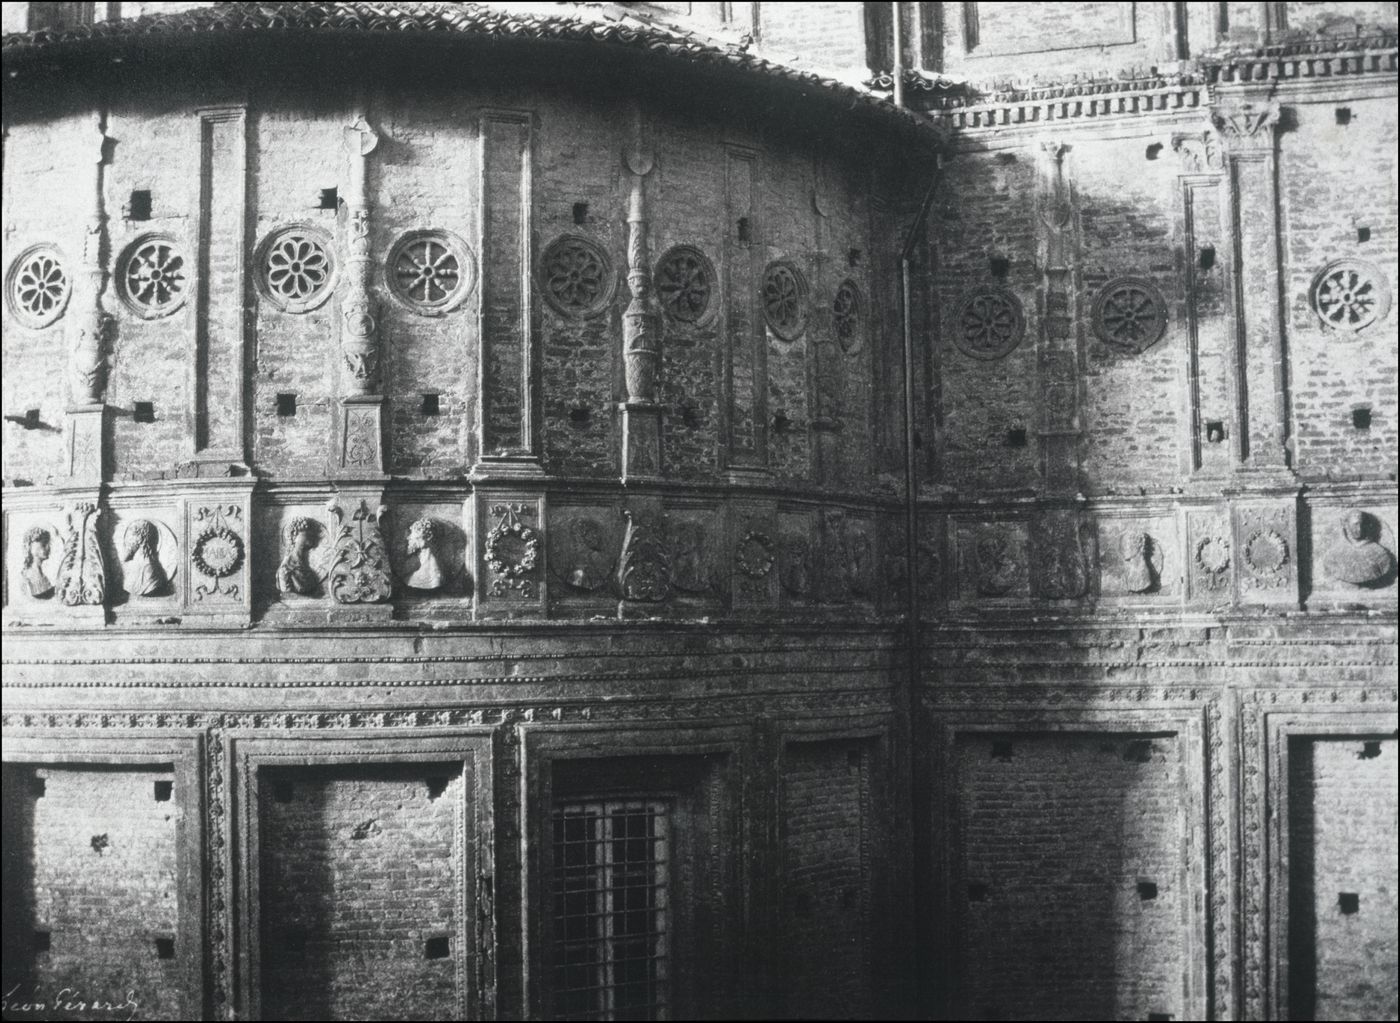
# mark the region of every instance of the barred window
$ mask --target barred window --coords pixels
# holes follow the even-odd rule
[[[553,814],[553,1016],[558,1019],[596,1020],[669,1019],[671,1004],[672,905],[671,876],[671,803],[665,799],[621,799],[560,804]]]

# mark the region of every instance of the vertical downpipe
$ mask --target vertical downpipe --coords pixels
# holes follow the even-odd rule
[[[929,1002],[921,959],[931,954],[930,929],[926,910],[932,905],[925,884],[931,873],[927,844],[922,839],[927,828],[920,822],[930,805],[916,750],[921,712],[920,594],[919,577],[916,434],[911,285],[911,254],[924,227],[942,175],[942,156],[935,158],[934,171],[917,216],[907,232],[900,256],[900,305],[901,311],[904,415],[907,651],[908,663],[906,712],[908,716],[910,783],[910,832],[913,842],[915,958],[916,1012],[923,1014]]]

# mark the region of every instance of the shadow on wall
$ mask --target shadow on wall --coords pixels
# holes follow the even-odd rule
[[[32,768],[6,763],[0,771],[0,785],[3,789],[3,960],[3,977],[0,981],[7,1001],[13,996],[22,997],[35,990],[35,957],[48,943],[48,932],[37,931],[34,910],[34,825],[35,791],[40,782]]]

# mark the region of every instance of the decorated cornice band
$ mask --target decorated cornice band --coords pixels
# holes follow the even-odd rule
[[[1321,80],[1375,76],[1392,86],[1400,63],[1400,37],[1390,32],[1361,36],[1302,40],[1255,50],[1219,52],[1182,65],[1171,73],[1154,68],[1124,70],[1113,77],[1079,76],[1070,79],[1017,81],[1001,79],[961,83],[919,72],[906,72],[906,78],[917,78],[922,87],[914,87],[915,103],[946,128],[965,130],[1090,118],[1140,115],[1208,107],[1217,88],[1259,83],[1315,82]],[[892,87],[892,77],[885,73],[866,82],[871,89],[883,90]]]

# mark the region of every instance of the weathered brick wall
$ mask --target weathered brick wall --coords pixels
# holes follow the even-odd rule
[[[1076,186],[1082,236],[1080,319],[1083,327],[1085,370],[1081,412],[1083,429],[1090,439],[1083,451],[1085,477],[1094,490],[1147,486],[1179,476],[1181,447],[1186,434],[1181,418],[1182,363],[1186,360],[1187,332],[1183,313],[1185,277],[1174,208],[1180,166],[1172,153],[1148,159],[1148,147],[1157,141],[1148,135],[1125,139],[1074,141],[1065,161]],[[1098,340],[1090,324],[1092,304],[1106,283],[1124,275],[1146,279],[1159,288],[1169,305],[1168,328],[1161,340],[1141,354],[1127,354]]]
[[[71,105],[71,97],[52,97],[41,116],[10,125],[5,148],[3,260],[7,276],[23,252],[36,243],[54,245],[64,262],[70,286],[74,280],[74,268],[84,249],[84,225],[93,200],[92,114]],[[0,377],[5,414],[22,418],[29,409],[38,409],[41,427],[24,430],[11,420],[4,423],[4,476],[44,482],[49,476],[63,473],[63,413],[70,401],[67,376],[66,314],[42,329],[31,329],[15,318],[8,300],[3,313],[5,372]],[[16,144],[16,135],[35,144]]]
[[[543,401],[545,456],[551,473],[600,476],[617,475],[615,404],[623,395],[615,377],[620,360],[621,314],[631,298],[626,282],[627,254],[628,177],[619,166],[625,140],[631,140],[632,117],[620,97],[593,104],[551,105],[549,114],[541,118],[535,183],[537,258],[559,237],[577,235],[599,246],[611,260],[610,275],[601,283],[614,295],[604,312],[579,319],[560,313],[537,297],[542,317]],[[596,139],[596,144],[579,145],[580,138]],[[651,220],[669,219],[656,210]],[[536,284],[538,297],[545,284]]]
[[[1161,59],[1165,25],[1156,5],[1112,3],[1066,3],[1041,4],[977,3],[975,39],[969,39],[965,10],[968,4],[944,3],[945,46],[943,60],[944,72],[980,80],[1003,76],[1022,79],[1031,75],[1052,76],[1147,66]]]
[[[145,320],[118,298],[119,281],[109,285],[107,308],[115,316],[112,334],[108,399],[112,405],[114,470],[118,476],[134,476],[163,469],[193,452],[188,439],[192,397],[186,376],[191,354],[196,311],[192,285],[197,275],[195,244],[199,228],[198,201],[199,134],[190,122],[188,98],[152,87],[114,98],[107,116],[107,134],[121,142],[104,166],[104,197],[113,263],[149,232],[172,238],[183,251],[186,297],[183,307],[168,316]],[[149,192],[150,220],[128,218],[134,191]],[[133,415],[136,402],[151,402],[153,422],[136,422]]]
[[[1031,485],[1036,478],[1037,376],[1036,343],[1040,323],[1034,295],[1041,279],[1036,260],[1035,174],[1031,151],[1009,151],[992,154],[961,154],[949,164],[930,228],[937,245],[936,287],[942,320],[937,358],[941,370],[943,435],[941,441],[942,482],[959,489],[1006,489]],[[1020,301],[1025,321],[1025,340],[1001,360],[981,360],[963,353],[950,340],[960,328],[960,305],[972,295],[985,290],[1010,290]],[[1016,428],[1026,431],[1026,446],[1008,447],[1008,433]],[[1007,260],[1005,277],[994,272],[993,259]]]
[[[778,59],[793,59],[812,65],[834,68],[844,67],[863,68],[865,63],[863,4],[848,2],[816,2],[797,5],[785,3],[763,3],[758,6],[758,39],[763,50]]]
[[[461,881],[459,840],[463,782],[447,765],[394,766],[268,770],[262,777],[259,797],[262,927],[260,942],[264,1015],[268,1018],[456,1019],[458,966],[470,937],[458,915]]]
[[[871,787],[869,750],[850,742],[789,743],[783,756],[784,904],[787,931],[783,946],[787,967],[786,1013],[795,1018],[825,1018],[838,1005],[841,1016],[868,1017],[872,1010],[871,873]]]
[[[1183,909],[1188,897],[1183,856],[1182,751],[1176,735],[1042,734],[960,736],[955,767],[961,891],[954,896],[963,918],[959,1012],[986,1019],[1071,1018],[1144,1019],[1157,1012],[1180,1018],[1186,956]]]
[[[1397,402],[1397,312],[1393,309],[1385,319],[1357,333],[1326,327],[1314,312],[1309,295],[1320,272],[1335,259],[1358,259],[1378,268],[1386,280],[1376,291],[1389,290],[1392,301],[1400,270],[1397,260],[1397,210],[1395,194],[1397,132],[1393,98],[1302,103],[1293,108],[1296,125],[1280,136],[1281,225],[1286,271],[1284,282],[1296,440],[1296,465],[1304,476],[1341,478],[1395,474],[1400,436],[1400,406]],[[1361,430],[1353,424],[1353,409],[1370,408],[1370,426]]]
[[[1397,959],[1397,861],[1397,740],[1378,738],[1294,739],[1289,748],[1289,1010],[1291,1018],[1333,1020],[1393,1018],[1397,1012]]]
[[[182,1010],[180,949],[175,946],[177,906],[176,835],[182,812],[183,793],[174,790],[170,771],[121,768],[29,768],[5,765],[6,1000],[55,999],[65,987],[72,1001],[135,1003],[136,1019],[180,1019]],[[93,1013],[89,1018],[131,1018],[129,1011]]]
[[[114,474],[124,480],[159,476],[206,446],[230,451],[240,431],[230,404],[237,393],[238,315],[245,306],[251,458],[259,473],[275,480],[324,476],[333,458],[337,402],[346,389],[339,366],[339,305],[346,282],[347,98],[294,79],[248,93],[246,176],[241,174],[237,124],[214,124],[205,197],[190,182],[202,166],[193,105],[177,90],[140,87],[112,103],[104,190],[113,265],[138,241],[159,233],[184,250],[187,299],[173,314],[146,318],[119,301],[115,284],[104,303],[115,315],[109,394],[114,406]],[[626,98],[601,95],[588,104],[549,93],[536,98],[531,181],[533,265],[521,268],[519,247],[492,236],[487,253],[475,253],[481,228],[479,110],[508,104],[510,95],[460,92],[429,99],[410,81],[366,93],[383,140],[368,161],[374,296],[379,308],[389,467],[395,474],[441,476],[463,471],[475,459],[482,264],[499,277],[528,273],[539,327],[540,435],[547,470],[559,475],[616,476],[620,438],[615,405],[623,396],[620,317],[626,306],[628,177],[619,158],[633,119]],[[868,211],[860,198],[869,176],[826,154],[814,161],[810,139],[779,134],[770,139],[699,116],[676,120],[648,113],[647,128],[659,167],[646,178],[651,267],[677,244],[695,245],[713,265],[709,310],[695,322],[664,318],[660,383],[665,474],[692,479],[719,474],[723,346],[740,344],[735,372],[741,405],[755,398],[752,374],[765,371],[769,463],[782,479],[815,480],[811,434],[817,361],[825,358],[826,386],[839,421],[837,452],[821,470],[828,481],[858,487],[870,476],[870,340],[877,321]],[[64,239],[71,272],[82,241],[71,229],[84,215],[80,120],[11,127],[15,169],[5,184],[21,238]],[[447,230],[471,250],[472,291],[456,306],[429,316],[395,299],[387,282],[390,249],[408,231]],[[283,310],[256,288],[261,245],[288,224],[323,232],[338,262],[337,296],[308,310]],[[791,261],[803,276],[805,328],[794,340],[767,339],[761,365],[741,333],[724,332],[724,309],[753,297],[761,314],[762,269],[775,260]],[[604,283],[612,299],[596,314],[564,315],[544,300],[538,264],[548,245],[570,234],[599,244],[610,264]],[[66,399],[51,356],[62,341],[61,322],[43,331],[14,330],[27,344],[7,346],[6,412],[18,416],[38,403],[44,424],[59,425]],[[755,152],[750,230],[757,246],[727,246],[739,227],[711,214],[727,188],[722,146],[726,140]],[[43,479],[58,466],[58,432],[7,428],[6,476]],[[518,344],[496,345],[489,393],[498,394],[498,432],[518,423]],[[832,304],[836,288],[850,277],[863,300],[857,337],[842,351],[833,335]],[[202,308],[195,293],[201,217],[209,218],[209,295]],[[65,174],[27,173],[24,153],[67,154]],[[137,191],[149,193],[150,218],[124,216]],[[241,286],[228,275],[240,243],[246,272]],[[136,421],[137,402],[151,402],[154,422]],[[246,185],[248,229],[241,238],[239,200]],[[437,395],[438,413],[424,412],[424,394]],[[190,335],[203,322],[202,356]],[[724,273],[732,274],[733,294],[720,288]]]

